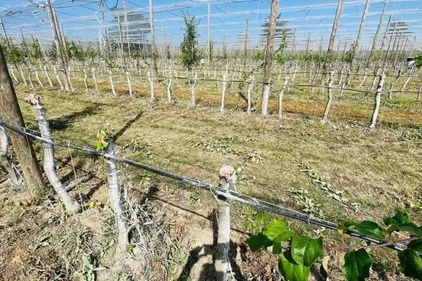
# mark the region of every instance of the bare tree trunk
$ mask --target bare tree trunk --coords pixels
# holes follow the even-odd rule
[[[83,69],[84,77],[84,83],[87,95],[89,92],[88,87],[87,74],[85,69]]]
[[[64,90],[64,88],[62,84],[58,74],[57,71],[55,64],[53,67],[54,76],[55,75],[58,82],[61,90]]]
[[[30,140],[25,136],[14,133],[11,133],[10,136],[16,152],[18,160],[22,169],[24,177],[32,198],[36,201],[40,200],[43,191],[45,187],[34,151]],[[7,66],[1,45],[0,48],[0,109],[0,119],[9,124],[23,129],[25,126],[11,78],[8,72]]]
[[[55,171],[54,158],[54,147],[48,123],[46,119],[46,109],[42,106],[39,95],[30,94],[25,100],[33,107],[35,116],[39,126],[41,137],[49,141],[49,143],[43,143],[44,157],[44,170],[46,174],[49,181],[53,187],[55,191],[64,205],[67,212],[70,213],[77,213],[81,211],[81,208],[79,204],[71,198],[62,184]]]
[[[381,97],[383,85],[386,77],[384,73],[383,72],[381,76],[380,74],[380,79],[377,88],[375,98],[374,108],[373,113],[371,119],[371,123],[369,127],[371,129],[375,129],[375,127],[379,111],[381,102]]]
[[[270,92],[271,72],[273,53],[276,25],[277,18],[279,5],[279,0],[272,0],[271,4],[271,8],[269,24],[266,52],[264,68],[263,81],[263,90],[262,107],[261,114],[265,116],[268,114],[268,103]]]

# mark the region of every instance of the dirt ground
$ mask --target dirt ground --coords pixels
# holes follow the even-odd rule
[[[220,114],[216,95],[207,93],[207,88],[198,89],[198,107],[188,107],[188,91],[175,90],[176,104],[166,104],[162,90],[157,89],[157,102],[151,105],[147,100],[148,93],[139,87],[135,99],[128,98],[122,88],[119,98],[112,98],[107,94],[64,93],[54,90],[39,90],[55,140],[69,140],[78,144],[94,146],[96,131],[102,124],[109,123],[115,128],[118,155],[214,184],[218,178],[218,170],[225,163],[243,167],[236,187],[240,192],[338,222],[347,219],[382,221],[382,217],[390,214],[397,208],[404,208],[417,222],[421,224],[422,140],[422,105],[401,96],[382,107],[377,131],[370,132],[366,129],[370,115],[371,101],[356,101],[352,95],[335,100],[330,125],[324,126],[319,123],[324,103],[324,94],[310,97],[302,93],[286,95],[284,119],[280,120],[274,116],[264,118],[256,114],[247,116],[238,105],[239,99],[232,93],[228,95],[227,106],[230,111]],[[25,189],[12,190],[4,172],[0,177],[0,280],[92,280],[89,276],[95,276],[96,280],[140,280],[125,268],[115,275],[110,273],[114,267],[115,228],[112,216],[108,208],[106,166],[103,160],[62,148],[56,148],[57,172],[65,185],[77,184],[70,194],[84,206],[81,214],[68,217],[52,191],[40,206],[29,205]],[[149,217],[163,232],[156,236],[161,248],[150,253],[154,274],[149,280],[215,280],[213,261],[215,255],[216,229],[215,211],[218,205],[213,196],[143,171],[121,165],[120,182],[123,189],[127,189]],[[231,264],[236,280],[278,280],[276,257],[262,251],[255,253],[249,251],[246,242],[251,230],[245,226],[245,222],[255,218],[250,209],[234,204],[231,209],[232,223]],[[361,245],[360,241],[344,239],[339,235],[322,229],[287,220],[290,227],[315,237],[324,236],[325,254],[330,256],[330,275],[333,280],[342,280],[341,273],[342,256],[345,250]],[[398,274],[397,258],[391,250],[377,248],[373,253],[375,257],[371,280],[407,280]],[[36,130],[37,126],[29,106],[23,102],[25,95],[34,91],[18,86],[18,93],[27,126]],[[329,183],[331,188],[326,190],[317,181]],[[276,104],[273,99],[269,109],[275,114]],[[34,143],[41,161],[40,144]],[[318,273],[313,276],[318,281]]]

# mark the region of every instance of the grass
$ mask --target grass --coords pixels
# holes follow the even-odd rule
[[[164,90],[161,86],[155,90],[159,101],[151,105],[147,100],[148,89],[133,83],[139,98],[131,99],[125,94],[115,98],[108,96],[107,84],[103,83],[104,94],[64,93],[49,89],[37,90],[47,110],[47,116],[55,139],[65,139],[80,144],[95,146],[96,131],[103,123],[110,123],[117,133],[117,143],[118,155],[211,183],[217,182],[219,168],[225,163],[242,165],[243,170],[237,189],[243,193],[298,209],[300,205],[294,200],[292,190],[303,189],[308,191],[307,196],[320,205],[325,218],[334,221],[371,219],[381,221],[382,217],[390,214],[397,208],[407,209],[420,224],[420,209],[410,208],[413,202],[421,199],[420,184],[422,180],[421,145],[420,133],[422,121],[421,106],[404,95],[399,95],[382,107],[377,130],[371,133],[366,130],[372,108],[372,99],[349,93],[335,100],[331,113],[331,125],[322,126],[319,121],[325,105],[325,95],[301,91],[292,91],[285,95],[285,113],[283,121],[271,116],[265,118],[256,114],[250,116],[235,110],[240,102],[233,92],[229,93],[226,103],[229,110],[223,114],[219,113],[219,95],[215,91],[216,85],[202,84],[197,90],[199,106],[195,108],[187,107],[190,99],[190,90],[179,84],[174,91],[177,101],[175,105],[166,103]],[[309,177],[301,171],[300,163],[305,163],[338,191],[343,191],[348,199],[347,204],[358,203],[359,212],[355,212],[329,197],[317,186],[311,183]],[[32,91],[18,86],[18,94],[25,120],[30,127],[37,128],[30,107],[23,102],[25,96]],[[187,204],[194,209],[199,205],[206,211],[213,207],[212,197],[205,197],[197,203],[197,197],[205,194],[194,194],[194,201],[177,203]],[[152,175],[149,180],[163,188],[174,184]],[[135,179],[144,177],[145,173],[134,169],[128,169],[134,173]],[[294,228],[309,231],[309,227],[294,221]],[[275,97],[271,98],[270,111],[274,113],[277,107]],[[127,90],[123,84],[118,84],[115,90],[122,94]],[[337,235],[325,233],[326,239],[338,239]],[[57,153],[66,155],[69,150],[57,148]],[[211,144],[212,148],[207,149],[197,143]],[[241,218],[234,218],[234,224],[242,224]]]

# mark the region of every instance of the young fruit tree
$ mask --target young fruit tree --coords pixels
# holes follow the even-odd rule
[[[188,14],[184,14],[185,30],[184,37],[180,47],[181,54],[180,57],[182,63],[188,70],[192,70],[196,65],[198,65],[201,59],[201,55],[200,51],[198,47],[198,41],[199,35],[197,29],[199,22],[195,18],[195,16],[191,16]]]

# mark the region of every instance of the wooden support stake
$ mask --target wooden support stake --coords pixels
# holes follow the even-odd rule
[[[382,90],[386,77],[384,73],[383,72],[380,76],[379,83],[378,83],[376,92],[375,97],[374,108],[373,113],[371,119],[371,123],[369,127],[371,130],[375,129],[375,127],[379,111],[381,102],[381,98]]]

